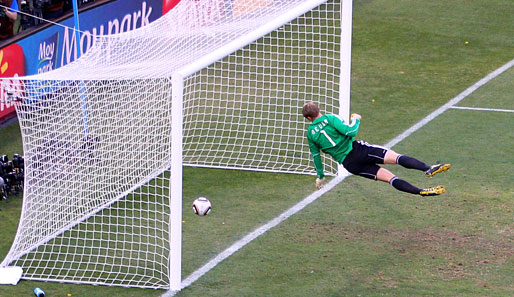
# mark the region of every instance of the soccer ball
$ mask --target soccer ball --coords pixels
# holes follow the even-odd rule
[[[211,210],[211,203],[207,198],[203,197],[199,197],[194,201],[192,206],[194,213],[200,216],[206,216]]]

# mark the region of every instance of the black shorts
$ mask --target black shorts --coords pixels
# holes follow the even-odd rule
[[[377,179],[377,173],[380,168],[377,164],[384,164],[385,155],[388,149],[377,145],[372,145],[367,143],[363,141],[354,141],[352,144],[352,148],[351,152],[347,155],[342,164],[350,173],[371,179]]]

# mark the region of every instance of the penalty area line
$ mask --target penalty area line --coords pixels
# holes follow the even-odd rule
[[[248,234],[233,244],[194,272],[181,282],[181,290],[189,286],[220,263],[249,243],[298,212],[300,211],[339,184],[349,175],[335,177],[320,190],[314,192],[292,207],[287,210],[277,217]],[[514,59],[492,72],[482,79],[477,82],[442,106],[399,135],[383,146],[390,148],[405,139],[413,133],[418,130],[456,104],[468,96],[480,87],[496,77],[514,65]],[[180,291],[169,290],[161,296],[163,297],[171,297]]]
[[[514,110],[506,109],[485,108],[470,107],[453,106],[452,109],[466,110],[479,111],[490,111],[499,112],[514,113]]]

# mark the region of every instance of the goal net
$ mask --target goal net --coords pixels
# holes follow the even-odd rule
[[[307,123],[301,114],[302,104],[311,101],[317,102],[324,112],[347,115],[349,91],[349,51],[349,41],[343,42],[342,37],[351,33],[343,30],[342,2],[337,0],[182,0],[173,10],[144,28],[112,36],[94,36],[92,48],[75,62],[51,72],[4,81],[2,85],[11,94],[3,96],[15,101],[22,134],[25,160],[24,202],[20,223],[13,245],[0,267],[22,266],[24,279],[151,288],[180,288],[182,192],[182,166],[190,166],[306,174],[315,174],[305,135]],[[333,175],[337,173],[337,164],[325,158],[325,171]]]

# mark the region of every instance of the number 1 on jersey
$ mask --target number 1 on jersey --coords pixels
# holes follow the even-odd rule
[[[320,132],[325,135],[325,136],[333,146],[336,146],[336,144],[330,137],[326,132],[325,130],[321,130]]]

